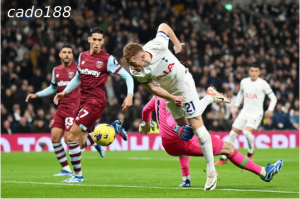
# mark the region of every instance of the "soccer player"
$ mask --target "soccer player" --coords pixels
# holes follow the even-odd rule
[[[159,133],[162,138],[162,144],[168,154],[172,156],[179,156],[179,160],[182,174],[182,183],[178,186],[185,187],[191,187],[191,179],[189,171],[189,156],[203,156],[203,152],[200,146],[197,138],[193,133],[192,129],[189,127],[178,126],[167,107],[165,99],[155,96],[154,96],[143,109],[142,117],[143,121],[140,125],[139,129],[140,133],[145,134],[150,133],[150,128],[154,128],[154,125],[151,120],[152,111],[155,110],[157,122],[159,129]],[[279,172],[283,164],[283,160],[279,160],[271,166],[269,162],[266,167],[262,167],[253,162],[251,159],[238,152],[230,142],[224,142],[220,139],[214,136],[211,136],[214,156],[221,154],[224,154],[232,163],[241,168],[247,170],[260,176],[260,178],[266,182],[270,182],[275,174]]]
[[[207,179],[204,188],[206,190],[211,190],[216,187],[217,179],[217,173],[215,172],[214,161],[211,138],[203,123],[201,116],[206,106],[214,101],[215,102],[221,102],[230,103],[230,100],[224,95],[211,88],[207,90],[208,95],[200,101],[196,90],[195,83],[191,74],[186,71],[184,66],[179,61],[168,49],[169,39],[174,43],[174,49],[175,53],[179,53],[181,51],[183,43],[180,43],[174,32],[168,25],[163,23],[159,27],[156,37],[142,47],[138,44],[134,43],[130,43],[125,46],[123,53],[123,57],[130,66],[130,72],[132,76],[144,86],[154,95],[166,99],[167,105],[173,117],[179,125],[183,126],[189,123],[197,136],[207,164]],[[161,86],[155,86],[152,81],[153,80]]]
[[[55,113],[50,125],[51,131],[51,137],[54,150],[57,160],[61,163],[62,169],[58,174],[54,174],[54,176],[63,176],[67,175],[71,176],[72,172],[70,168],[66,157],[66,153],[61,143],[61,139],[63,136],[66,138],[74,121],[75,116],[78,111],[80,100],[80,90],[81,89],[77,88],[68,95],[67,97],[60,101],[60,103]],[[51,95],[58,91],[60,92],[64,90],[64,89],[75,75],[77,70],[77,63],[73,62],[73,54],[71,45],[67,44],[63,44],[61,48],[59,54],[60,59],[62,64],[54,68],[52,72],[52,76],[51,85],[45,89],[35,94],[29,94],[26,99],[26,103],[30,99],[34,99],[39,97],[43,97]],[[96,147],[102,158],[105,154],[104,148],[98,145],[94,147]],[[86,139],[82,137],[81,142],[89,142],[93,138],[89,135]]]
[[[127,89],[127,96],[122,104],[123,108],[123,111],[128,109],[132,105],[133,89],[133,80],[129,73],[124,69],[120,65],[113,56],[108,54],[101,49],[104,41],[102,28],[96,27],[90,29],[90,33],[87,41],[90,43],[90,49],[79,54],[77,73],[68,86],[61,92],[56,95],[54,99],[55,104],[58,104],[58,101],[69,95],[69,93],[80,85],[81,91],[81,98],[79,110],[76,117],[73,125],[67,137],[67,143],[70,149],[71,162],[74,169],[74,174],[75,175],[61,182],[83,182],[84,180],[81,169],[81,164],[80,139],[82,137],[88,136],[88,132],[92,131],[93,126],[97,119],[101,117],[105,109],[107,102],[105,91],[105,86],[109,73],[118,74],[126,81]],[[126,132],[121,125],[121,121],[117,120],[112,125],[120,136],[121,135],[124,140],[127,140],[127,136]],[[86,142],[87,146],[93,143],[87,143]]]
[[[267,82],[259,77],[260,73],[260,69],[258,65],[254,64],[249,68],[249,73],[250,77],[244,78],[241,82],[239,91],[236,99],[235,108],[232,114],[234,119],[236,118],[232,126],[229,136],[229,142],[234,143],[234,142],[239,132],[242,131],[246,138],[248,143],[248,150],[247,157],[252,158],[254,154],[254,135],[251,133],[257,129],[263,117],[263,103],[266,95],[271,99],[268,109],[265,113],[267,117],[271,116],[275,106],[277,102],[277,99],[270,86]],[[215,165],[221,165],[227,163],[227,156],[222,156],[220,160],[215,163]],[[244,104],[243,108],[237,118],[236,117],[239,109],[238,109],[243,99],[244,97]]]

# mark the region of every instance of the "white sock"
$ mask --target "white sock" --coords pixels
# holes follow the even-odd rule
[[[190,175],[186,176],[182,176],[182,180],[184,181],[188,179],[191,180],[191,179]]]
[[[63,170],[70,172],[72,172],[69,166],[69,165],[65,166],[64,165]]]
[[[243,132],[248,142],[248,153],[252,154],[254,151],[254,137],[252,133],[253,132],[247,131],[244,130]]]
[[[231,130],[229,136],[229,142],[233,144],[235,140],[238,135],[238,133],[234,132],[236,131]]]
[[[199,108],[200,108],[201,114],[202,116],[202,114],[205,110],[207,106],[213,102],[213,98],[211,96],[207,96],[207,95],[202,99],[200,101],[200,106],[196,108],[198,109]]]
[[[237,136],[238,135],[235,131],[231,130],[229,136],[229,142],[233,144]],[[227,156],[226,155],[222,155],[221,158],[221,159],[226,160],[227,158]]]
[[[214,158],[212,144],[211,138],[209,133],[205,127],[204,124],[203,126],[196,130],[194,130],[194,132],[198,138],[199,140],[200,146],[202,150],[204,156],[207,163],[207,170],[206,168],[207,173],[212,173],[210,172],[215,171],[214,160]]]
[[[78,171],[80,172],[74,172],[74,175],[77,176],[82,176],[82,171]]]
[[[261,173],[258,175],[261,177],[265,177],[266,173],[265,167],[262,167]]]

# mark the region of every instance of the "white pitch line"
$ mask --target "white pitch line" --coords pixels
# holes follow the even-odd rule
[[[103,159],[115,159],[120,160],[118,159],[131,160],[151,160],[168,161],[178,161],[178,158],[160,158],[142,157],[106,157]],[[263,161],[265,162],[270,161],[272,164],[273,160],[275,162],[279,160],[277,159],[254,159],[254,161]],[[82,159],[99,159],[99,157],[86,156],[82,156]],[[299,160],[295,159],[283,159],[284,162],[299,162]],[[189,161],[195,161],[199,159],[197,159],[193,159]],[[200,158],[202,158],[201,156]]]
[[[1,181],[1,183],[7,183],[26,184],[31,184],[50,185],[56,185],[75,186],[94,187],[110,187],[129,188],[138,188],[157,189],[167,189],[186,190],[192,189],[195,190],[203,190],[203,188],[191,188],[163,187],[159,187],[141,186],[136,186],[118,185],[93,185],[77,184],[71,183],[73,184],[65,183],[48,183],[34,182],[16,181]],[[238,189],[215,189],[217,190],[224,191],[228,191],[247,192],[257,192],[276,193],[282,193],[299,194],[299,192],[286,191],[282,191],[264,190],[256,190]]]

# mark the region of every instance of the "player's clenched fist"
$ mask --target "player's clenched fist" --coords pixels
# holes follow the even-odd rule
[[[174,47],[175,54],[180,53],[182,49],[182,45],[185,45],[185,43],[180,43],[176,45],[174,45],[173,49]]]
[[[175,102],[176,106],[180,106],[179,107],[183,106],[183,97],[181,96],[176,96],[174,99],[174,104]]]
[[[66,93],[64,90],[63,92],[57,93],[55,97],[54,98],[53,102],[57,105],[58,105],[59,100],[61,100],[66,94]]]
[[[38,97],[38,95],[36,94],[29,94],[26,99],[25,101],[28,102],[29,99],[34,99]]]
[[[174,130],[179,136],[182,140],[187,141],[191,139],[194,135],[194,133],[191,127],[189,126],[191,125],[187,125],[187,124],[182,126],[176,125],[174,129]]]
[[[152,129],[153,132],[155,130],[155,126],[153,122],[152,121],[148,122],[146,122],[142,121],[139,126],[139,131],[140,133],[146,135],[144,134],[148,134],[150,133],[150,129]]]

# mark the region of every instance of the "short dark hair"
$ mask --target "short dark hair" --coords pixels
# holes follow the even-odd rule
[[[60,50],[61,52],[63,48],[70,48],[73,52],[72,46],[69,44],[68,43],[61,45]]]
[[[89,36],[92,36],[93,33],[97,33],[102,34],[104,33],[101,27],[94,27],[90,29]]]
[[[180,61],[181,64],[185,66],[185,68],[191,68],[191,65],[190,64],[186,62]]]
[[[251,65],[249,66],[252,67],[260,69],[260,65],[258,63],[254,63]]]

